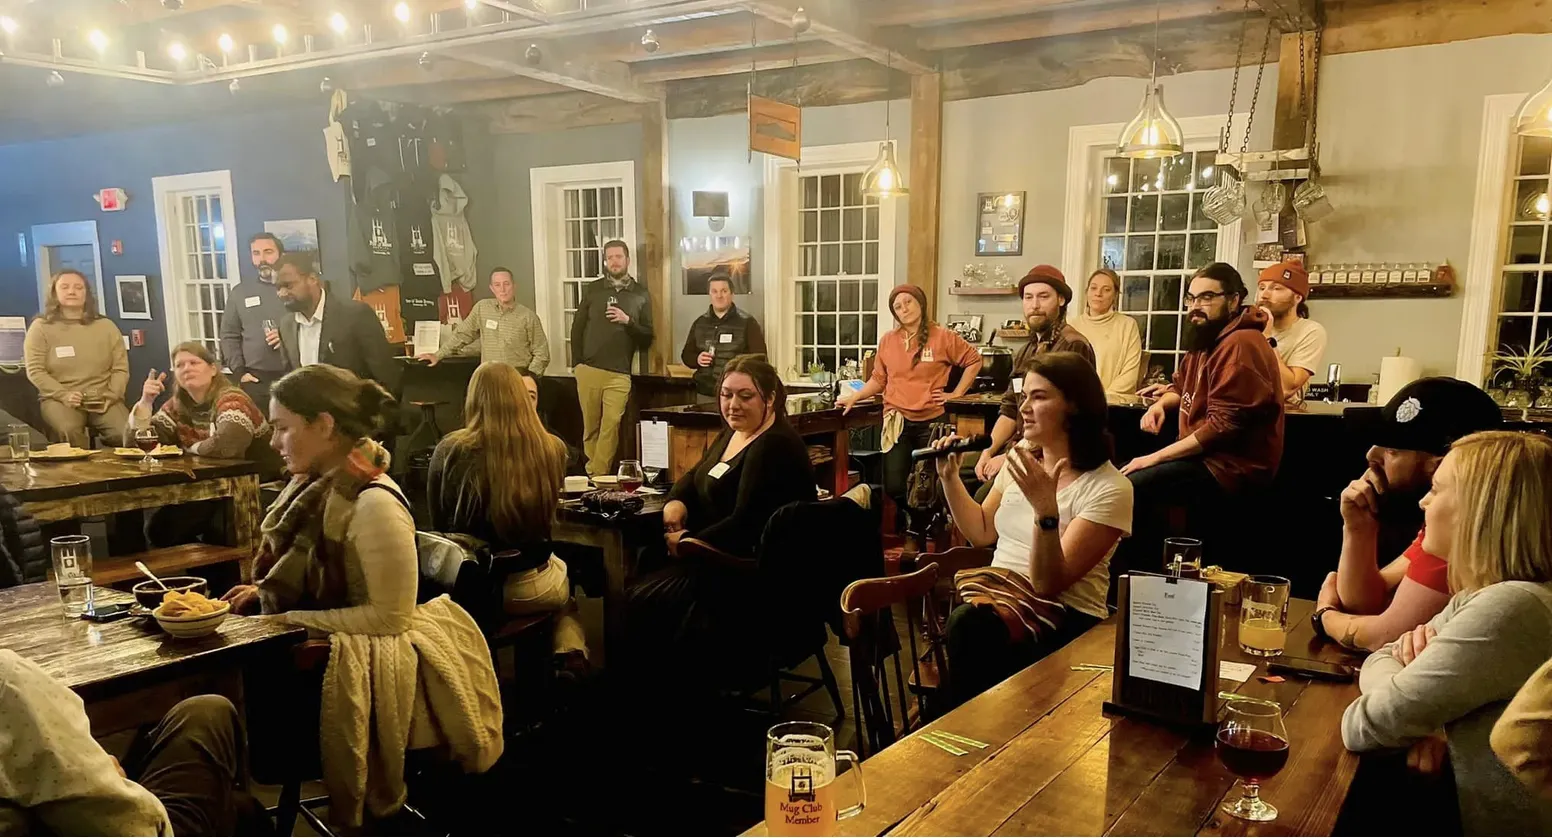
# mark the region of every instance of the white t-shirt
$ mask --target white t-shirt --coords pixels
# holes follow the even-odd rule
[[[1328,340],[1327,333],[1322,325],[1308,318],[1299,318],[1285,331],[1272,331],[1269,336],[1277,340],[1276,353],[1289,368],[1303,368],[1313,375],[1320,372]],[[1288,401],[1294,401],[1303,393],[1302,389],[1286,395]]]
[[[1124,536],[1132,534],[1133,486],[1112,464],[1107,462],[1099,467],[1083,473],[1057,492],[1060,524],[1059,532],[1064,535],[1072,520],[1081,519],[1120,530]],[[1033,508],[1026,499],[1008,467],[1004,466],[995,478],[993,490],[1003,492],[994,523],[998,538],[992,564],[1027,576],[1037,521]],[[1109,581],[1108,564],[1116,549],[1116,545],[1085,575],[1057,597],[1065,606],[1099,618],[1108,617],[1106,601]]]

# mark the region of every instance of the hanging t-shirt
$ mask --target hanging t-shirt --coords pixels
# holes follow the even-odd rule
[[[355,299],[365,303],[374,310],[387,338],[388,343],[396,345],[403,344],[406,340],[401,311],[400,289],[392,284],[373,291],[364,293],[358,289],[355,294]]]
[[[438,299],[439,319],[441,323],[448,325],[456,325],[468,317],[472,309],[474,302],[471,292],[459,286],[455,286],[450,290],[441,294]]]
[[[387,174],[400,169],[397,131],[381,104],[373,100],[359,99],[339,113],[338,117],[349,141],[354,193],[358,203],[367,198],[369,178],[365,177],[373,167]]]
[[[440,320],[438,299],[442,292],[437,266],[433,258],[433,235],[429,204],[415,195],[412,190],[401,190],[397,215],[400,225],[400,241],[402,258],[402,270],[400,288],[403,318],[409,330],[414,322]]]
[[[350,217],[351,230],[356,246],[352,249],[351,272],[355,287],[364,292],[374,291],[386,285],[397,285],[400,280],[399,248],[395,214],[396,189],[391,183],[385,183],[370,190],[366,200],[357,202]]]

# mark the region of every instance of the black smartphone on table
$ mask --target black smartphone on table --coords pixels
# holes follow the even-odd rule
[[[131,604],[127,603],[96,605],[82,614],[82,618],[95,622],[109,622],[131,616]]]
[[[1310,659],[1279,657],[1267,662],[1268,673],[1279,675],[1292,675],[1319,680],[1342,683],[1351,682],[1355,676],[1355,670],[1350,666],[1344,664]]]

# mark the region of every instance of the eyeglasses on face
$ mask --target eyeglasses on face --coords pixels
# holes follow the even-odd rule
[[[1218,300],[1227,296],[1224,292],[1205,291],[1199,294],[1193,294],[1186,292],[1183,296],[1184,304],[1189,307],[1198,304],[1204,305],[1209,305]]]

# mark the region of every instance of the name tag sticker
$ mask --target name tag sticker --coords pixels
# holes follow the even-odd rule
[[[249,296],[244,299],[244,305],[248,308],[258,307],[261,303],[261,298],[257,296]]]
[[[496,320],[492,319],[487,319],[485,322],[485,329],[495,330],[498,328],[498,324]]]
[[[934,361],[934,355],[931,349],[923,349],[921,361],[926,363],[930,363]]]
[[[55,348],[55,352],[56,358],[72,358],[77,355],[73,346],[60,346]]]
[[[718,463],[710,469],[708,473],[709,477],[715,479],[719,479],[728,472],[730,468],[727,463]]]
[[[733,342],[733,335],[730,333],[724,333],[719,336],[719,342],[723,344],[729,344]]]
[[[1014,394],[1022,394],[1023,382],[1022,378],[1014,378],[1011,383],[1012,385],[1012,390]]]

